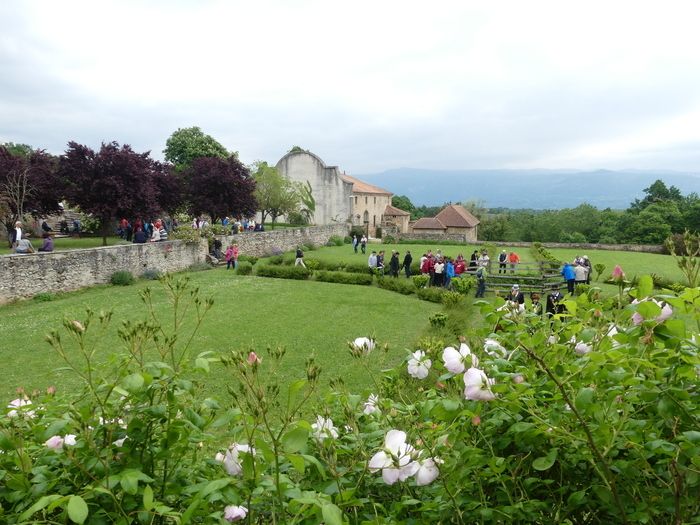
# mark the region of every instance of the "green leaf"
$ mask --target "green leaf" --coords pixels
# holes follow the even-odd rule
[[[595,392],[593,388],[587,387],[581,389],[578,393],[575,400],[575,404],[576,408],[580,410],[584,410],[588,408],[592,404]]]
[[[332,503],[328,503],[322,506],[322,511],[323,519],[327,525],[342,525],[343,521],[342,517],[343,515],[341,509]]]
[[[215,480],[208,483],[203,489],[201,494],[204,498],[213,492],[218,491],[227,486],[231,483],[231,478],[223,478]]]
[[[144,489],[143,496],[143,504],[145,510],[150,511],[154,507],[153,491],[150,485],[146,485]]]
[[[294,468],[298,472],[303,475],[305,470],[305,462],[303,456],[296,454],[287,454],[287,458]]]
[[[202,357],[198,357],[200,358],[195,359],[195,368],[203,371],[209,373],[210,371],[209,361]]]
[[[299,394],[307,384],[309,382],[305,379],[301,379],[290,383],[288,390],[288,409],[292,408]]]
[[[80,524],[84,523],[89,513],[88,506],[81,496],[72,495],[69,499],[66,509],[69,518],[74,522]]]
[[[532,464],[533,468],[539,471],[543,471],[547,470],[553,466],[557,458],[558,450],[553,448],[546,456],[535,459]]]
[[[657,304],[652,301],[645,301],[637,304],[637,311],[645,320],[652,319],[658,316],[661,312],[661,308]]]
[[[59,495],[49,495],[42,497],[35,503],[29,508],[25,511],[19,516],[19,521],[25,521],[31,516],[38,511],[46,507],[51,503],[55,501],[64,498]]]
[[[55,435],[59,434],[64,427],[68,425],[69,421],[64,419],[61,419],[54,421],[47,427],[42,436],[42,440],[46,440]]]
[[[136,392],[140,390],[144,385],[145,381],[143,376],[139,373],[135,373],[129,375],[124,378],[122,382],[125,389],[130,392]]]
[[[298,426],[297,427],[288,432],[283,436],[282,441],[286,451],[292,453],[300,451],[305,448],[308,437],[308,430]]]
[[[639,278],[637,289],[637,298],[641,300],[642,298],[647,297],[652,295],[653,289],[653,280],[651,276],[647,275],[644,275]]]
[[[574,300],[565,300],[567,301],[562,301],[562,303],[565,307],[566,311],[570,314],[575,316],[578,308],[578,303]]]

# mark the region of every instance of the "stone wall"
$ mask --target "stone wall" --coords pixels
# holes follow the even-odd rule
[[[206,251],[206,243],[188,244],[181,241],[168,241],[155,243],[123,245],[86,249],[22,255],[18,254],[0,256],[0,303],[45,292],[51,293],[74,290],[80,288],[108,282],[113,273],[120,270],[130,271],[136,277],[142,275],[145,270],[152,269],[167,272],[180,271],[196,263],[204,262]]]
[[[298,245],[312,243],[316,246],[324,245],[333,235],[344,237],[348,235],[350,225],[344,224],[336,224],[332,225],[298,228],[290,228],[261,232],[250,232],[227,236],[217,237],[222,241],[224,251],[228,244],[238,243],[240,254],[259,257],[273,254],[279,251],[283,252],[295,249]]]
[[[444,233],[440,232],[430,233],[405,233],[400,234],[400,240],[413,240],[436,241],[453,241],[459,243],[467,243],[466,234],[452,233]]]

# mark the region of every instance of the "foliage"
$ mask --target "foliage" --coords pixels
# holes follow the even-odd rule
[[[345,240],[342,236],[334,235],[329,238],[328,244],[329,242],[330,244],[328,245],[338,246],[342,246],[345,244]]]
[[[455,291],[448,291],[450,290],[444,292],[442,298],[442,302],[448,309],[455,308],[463,304],[464,296],[462,293]]]
[[[606,266],[606,265],[601,263],[597,263],[593,265],[593,269],[596,273],[595,280],[599,280],[601,275],[605,272]]]
[[[411,219],[415,219],[417,217],[412,217],[415,211],[415,207],[411,201],[410,198],[404,195],[393,195],[392,198],[392,206],[398,208],[411,214]]]
[[[473,289],[476,285],[476,279],[472,276],[464,275],[457,278],[452,279],[450,284],[453,290],[463,295],[467,295],[471,289]]]
[[[416,290],[416,294],[421,300],[437,303],[442,303],[443,296],[446,291],[444,288],[429,287],[427,288],[419,288]]]
[[[306,180],[306,183],[297,183],[296,186],[297,194],[301,203],[300,208],[298,212],[303,221],[302,224],[312,224],[316,206],[316,201],[312,193],[312,188],[310,182]]]
[[[289,179],[281,175],[275,167],[271,167],[265,162],[260,161],[254,165],[255,169],[253,176],[255,183],[255,197],[264,222],[269,215],[273,229],[277,218],[300,210],[300,199],[295,184]]]
[[[163,275],[161,271],[157,269],[147,269],[141,274],[141,278],[145,280],[157,280],[163,276],[161,275]]]
[[[286,279],[303,280],[308,279],[311,274],[311,270],[300,266],[280,266],[260,265],[256,265],[255,270],[255,275],[263,277],[268,277]]]
[[[242,261],[239,259],[237,267],[235,271],[237,275],[251,275],[253,271],[253,264],[248,261]]]
[[[249,262],[254,267],[259,259],[259,258],[253,255],[241,254],[238,259],[239,262]]]
[[[117,142],[102,143],[100,150],[96,152],[85,146],[70,141],[67,151],[59,158],[59,175],[66,189],[66,197],[69,202],[79,206],[82,211],[92,215],[100,221],[104,245],[113,222],[124,217],[153,216],[160,210],[158,186],[154,182],[154,173],[160,169],[150,157],[149,153],[136,153],[127,145],[120,146]]]
[[[396,243],[396,239],[392,236],[391,235],[387,235],[383,237],[383,244],[394,244]]]
[[[44,292],[32,296],[32,300],[33,300],[37,302],[45,302],[52,301],[56,298],[55,294]]]
[[[204,157],[195,159],[189,168],[185,169],[183,173],[188,185],[188,197],[191,213],[198,215],[204,213],[210,216],[213,222],[226,216],[244,217],[253,215],[257,208],[254,192],[255,188],[255,182],[246,166],[242,164],[236,156],[232,156],[225,159],[214,157]]]
[[[411,278],[416,289],[420,289],[426,287],[430,278],[428,275],[420,274],[416,275],[413,275],[412,278]]]
[[[223,159],[228,158],[231,154],[217,141],[212,137],[202,132],[199,127],[192,127],[188,128],[179,128],[166,140],[166,147],[163,151],[165,160],[174,164],[178,171],[182,171],[192,166],[196,159],[206,157],[214,157]]]
[[[373,285],[373,279],[372,275],[366,274],[349,273],[340,271],[328,271],[322,270],[314,272],[314,279],[318,281],[344,284],[361,285]]]
[[[125,270],[121,270],[113,273],[110,278],[110,282],[112,285],[123,286],[127,286],[133,284],[135,280],[133,274],[130,272]]]
[[[11,144],[0,146],[0,219],[9,231],[17,220],[22,220],[25,214],[31,214],[36,217],[59,211],[59,202],[63,195],[63,187],[56,175],[56,159],[42,150],[34,150],[24,145]]]
[[[429,317],[429,321],[432,326],[436,328],[440,328],[445,326],[448,319],[448,317],[445,313],[440,312],[433,314]]]
[[[673,238],[666,239],[666,248],[675,259],[678,266],[685,276],[689,287],[693,288],[700,285],[700,233],[692,233],[686,230],[683,236],[683,250],[679,253],[676,248],[676,244]]]
[[[377,279],[377,285],[381,288],[393,291],[405,295],[409,295],[415,293],[416,289],[412,281],[390,277],[382,276]]]

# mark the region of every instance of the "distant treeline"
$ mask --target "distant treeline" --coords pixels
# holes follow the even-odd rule
[[[461,204],[481,221],[478,232],[479,239],[491,241],[516,241],[617,243],[662,244],[669,235],[686,231],[700,231],[700,197],[695,192],[684,196],[676,186],[667,187],[663,181],[658,180],[644,190],[645,198],[634,200],[626,210],[599,209],[585,202],[577,207],[554,210],[539,210],[496,208],[490,209],[478,202],[466,202]],[[436,215],[442,207],[414,206],[406,196],[396,196],[393,201],[394,205],[411,213],[412,220]]]

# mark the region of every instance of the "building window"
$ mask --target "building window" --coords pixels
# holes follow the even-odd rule
[[[356,196],[354,197],[355,205],[357,205],[358,201],[358,197]]]
[[[367,210],[365,210],[363,216],[363,221],[364,223],[368,223],[369,221],[369,215]]]
[[[365,204],[368,204],[368,198],[366,195],[365,200]]]
[[[374,197],[374,204],[376,204],[376,197]]]
[[[374,215],[373,218],[373,226],[376,226],[376,215]]]

